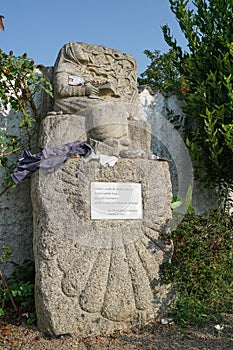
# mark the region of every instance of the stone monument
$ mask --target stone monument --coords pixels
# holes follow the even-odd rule
[[[150,151],[151,136],[149,124],[140,118],[137,105],[137,64],[131,56],[109,48],[81,43],[67,43],[60,51],[53,72],[54,100],[54,108],[43,121],[40,138],[41,147],[59,146],[77,140],[87,141],[93,148],[93,154],[87,158],[82,157],[71,158],[60,168],[52,174],[46,175],[41,170],[34,174],[32,180],[32,194],[34,229],[34,249],[36,272],[35,297],[38,326],[41,331],[54,335],[68,334],[84,336],[106,334],[136,326],[141,326],[151,321],[159,319],[173,299],[172,287],[161,282],[160,265],[171,260],[173,245],[162,238],[166,232],[171,215],[170,205],[172,196],[169,170],[167,163],[157,161]]]

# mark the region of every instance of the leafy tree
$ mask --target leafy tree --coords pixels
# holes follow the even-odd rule
[[[41,89],[45,90],[45,92],[51,95],[52,88],[50,82],[42,75],[37,73],[33,60],[27,57],[27,53],[18,57],[14,56],[12,51],[8,54],[0,50],[0,99],[2,112],[10,109],[17,113],[18,118],[17,119],[13,116],[16,125],[14,134],[9,131],[8,127],[0,129],[0,167],[5,174],[5,177],[0,185],[0,195],[13,186],[10,174],[15,164],[15,157],[12,155],[19,155],[23,148],[31,148],[33,138],[38,129],[38,125],[40,120],[40,115],[35,103],[35,94]],[[7,114],[7,125],[12,114]],[[3,117],[2,113],[0,116]]]
[[[230,189],[233,187],[233,108],[233,6],[233,0],[195,0],[191,1],[185,0],[169,0],[171,8],[187,41],[187,52],[179,46],[176,40],[172,35],[169,27],[165,24],[162,28],[165,40],[169,46],[172,57],[169,67],[171,71],[175,72],[178,79],[174,79],[174,86],[180,86],[180,90],[185,89],[185,99],[186,103],[184,108],[187,118],[187,125],[191,125],[187,130],[187,143],[193,158],[197,178],[209,186],[217,186],[222,192],[226,201]],[[162,64],[163,75],[165,79],[164,87],[170,86],[169,74]],[[153,61],[146,74],[150,81],[153,69],[157,75],[159,68],[154,66]],[[159,64],[164,57],[168,58],[168,53],[156,58],[154,63]],[[147,52],[148,56],[153,58],[153,53]]]
[[[158,90],[171,91],[176,93],[180,93],[182,89],[182,83],[185,87],[185,82],[182,82],[182,79],[178,70],[174,65],[175,55],[172,49],[165,53],[161,54],[161,53],[158,49],[153,52],[149,50],[145,50],[144,52],[151,61],[150,65],[147,67],[146,71],[142,73],[138,79],[138,83],[142,85],[148,85],[154,90]],[[170,68],[173,67],[173,69]]]

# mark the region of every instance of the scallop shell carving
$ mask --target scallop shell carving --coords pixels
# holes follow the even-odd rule
[[[160,190],[162,197],[167,185],[164,181],[164,176],[151,176],[154,171],[153,161],[147,167],[145,172],[144,160],[133,161],[124,159],[117,162],[114,167],[102,167],[96,162],[85,163],[80,160],[70,160],[68,165],[58,172],[54,183],[54,193],[53,204],[56,208],[56,201],[64,202],[60,230],[72,240],[74,245],[70,252],[63,253],[57,257],[58,265],[63,274],[61,282],[61,289],[65,296],[70,299],[85,313],[98,315],[104,319],[116,322],[131,320],[138,314],[143,313],[151,316],[145,317],[153,318],[166,295],[165,289],[160,286],[159,266],[170,259],[172,252],[172,246],[161,241],[159,237],[159,229],[165,224],[164,220],[169,214],[164,215],[164,211],[168,204],[158,200]],[[90,181],[121,182],[134,182],[142,184],[143,207],[144,216],[143,220],[90,220]],[[121,176],[123,167],[124,178]],[[54,226],[59,225],[54,221]],[[152,192],[156,186],[156,192]]]

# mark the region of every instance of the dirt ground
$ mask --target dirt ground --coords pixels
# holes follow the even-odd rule
[[[103,336],[83,338],[78,338],[67,336],[63,336],[56,338],[48,338],[37,330],[35,326],[29,327],[23,324],[21,320],[5,318],[0,318],[0,350],[71,350],[75,349],[82,350],[137,350],[141,349],[146,350],[195,350],[199,349],[206,350],[233,350],[233,315],[224,315],[221,325],[224,328],[220,331],[216,331],[214,322],[201,327],[188,326],[182,328],[176,325],[163,325],[159,323],[151,324],[140,330],[131,330],[127,332],[120,332],[107,336]]]

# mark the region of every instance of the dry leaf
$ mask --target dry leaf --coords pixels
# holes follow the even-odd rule
[[[2,15],[0,15],[0,29],[2,29],[4,31],[5,28],[2,20],[4,18],[6,18]]]
[[[2,330],[2,335],[5,336],[9,336],[9,329],[6,328]]]

